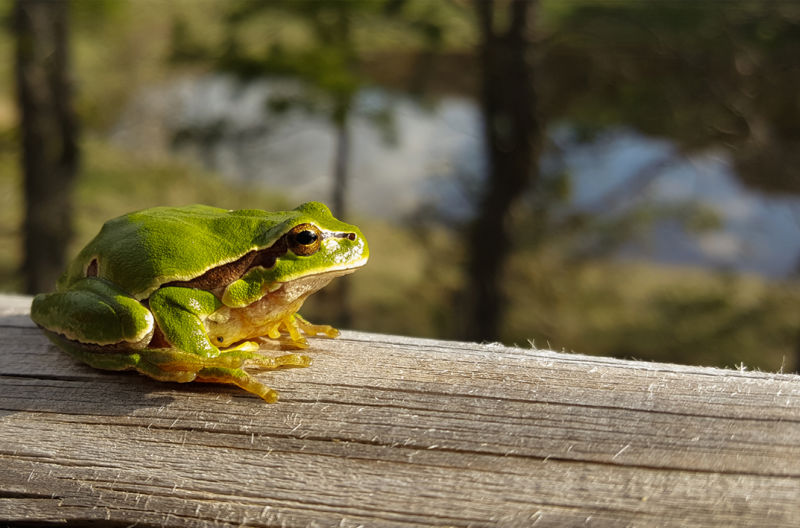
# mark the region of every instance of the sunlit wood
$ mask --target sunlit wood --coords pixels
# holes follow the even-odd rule
[[[147,526],[532,526],[538,521],[544,526],[796,526],[800,507],[800,376],[626,361],[537,350],[349,332],[334,340],[313,339],[307,352],[315,361],[310,368],[267,372],[258,376],[281,393],[274,406],[238,388],[218,385],[160,383],[134,373],[101,372],[79,364],[52,347],[26,316],[30,298],[2,296],[0,302],[0,522],[140,523]]]

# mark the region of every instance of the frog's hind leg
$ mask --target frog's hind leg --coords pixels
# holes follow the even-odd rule
[[[233,351],[224,350],[218,358],[210,359],[206,361],[206,366],[225,366],[231,368],[235,368],[243,366],[250,368],[269,370],[284,368],[302,368],[310,366],[312,362],[311,358],[307,356],[299,354],[287,354],[275,357],[268,356],[254,351],[231,350]]]
[[[287,354],[276,357],[271,357],[260,353],[253,343],[246,343],[222,350],[217,357],[200,358],[193,354],[172,349],[150,350],[147,360],[140,360],[135,368],[140,372],[157,380],[168,381],[187,382],[192,380],[235,384],[269,401],[274,401],[275,396],[268,396],[273,391],[252,379],[242,368],[249,368],[269,370],[296,367],[309,367],[312,360],[307,356],[296,354]]]
[[[112,352],[102,353],[103,347],[94,345],[81,343],[68,339],[61,335],[44,329],[45,336],[54,344],[60,348],[72,357],[94,368],[115,371],[119,371],[131,369],[135,369],[141,358],[140,353],[136,352],[127,353],[121,352]]]
[[[287,354],[276,357],[267,356],[261,352],[258,343],[250,341],[244,341],[232,347],[221,350],[217,357],[202,359],[202,367],[223,367],[234,368],[245,367],[269,370],[296,367],[302,368],[310,366],[312,361],[308,356],[297,354]]]
[[[239,368],[215,367],[205,367],[196,376],[195,381],[204,382],[233,384],[243,389],[260,397],[269,403],[275,403],[278,399],[278,393],[269,387],[257,381],[246,372]]]
[[[203,382],[233,384],[260,397],[269,403],[275,403],[278,399],[278,393],[274,390],[258,381],[238,366],[246,362],[255,361],[258,367],[273,369],[285,367],[302,367],[310,365],[309,357],[292,354],[271,358],[250,352],[235,350],[227,358],[224,352],[220,357],[206,359],[205,366],[192,370],[195,366],[179,363],[167,363],[158,365],[142,360],[137,361],[134,368],[141,373],[159,381],[166,381],[183,383],[195,381]],[[237,367],[225,366],[209,366],[214,365],[237,365]]]
[[[184,362],[156,364],[141,360],[137,364],[135,368],[141,373],[160,381],[185,382],[197,381],[204,382],[233,384],[260,397],[269,403],[275,403],[278,398],[278,393],[269,387],[259,382],[238,366],[251,359],[252,352],[235,350],[226,358],[224,353],[219,357],[206,359],[203,366],[196,364],[188,364]],[[281,363],[281,358],[271,358],[277,361],[269,364],[276,364]]]
[[[197,370],[189,370],[167,369],[159,365],[153,364],[147,361],[139,360],[134,368],[140,373],[145,375],[158,381],[163,381],[183,383],[194,381],[198,374]]]
[[[223,350],[218,357],[205,359],[205,367],[198,372],[194,381],[233,384],[260,397],[269,403],[275,403],[278,399],[278,393],[274,390],[256,380],[241,367],[269,370],[285,368],[300,368],[310,366],[311,360],[308,356],[297,354],[287,354],[276,357],[266,356],[256,351],[245,348],[234,347],[234,349]]]
[[[121,352],[93,353],[85,348],[86,345],[80,345],[57,335],[48,332],[47,335],[65,351],[73,357],[95,368],[114,371],[135,370],[158,381],[189,382],[195,379],[198,368],[191,367],[187,368],[164,368],[160,365],[144,360],[140,351],[127,353]]]

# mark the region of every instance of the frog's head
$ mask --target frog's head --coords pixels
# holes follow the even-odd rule
[[[327,206],[318,202],[307,202],[296,208],[287,227],[289,228],[283,237],[287,250],[278,260],[275,266],[274,280],[281,282],[319,273],[353,271],[367,263],[369,252],[366,240],[358,227],[343,222],[333,217]]]
[[[254,259],[253,266],[241,278],[226,286],[222,299],[225,305],[233,307],[247,306],[266,295],[265,303],[284,306],[303,299],[324,286],[333,278],[355,271],[367,262],[369,255],[368,245],[359,228],[335,219],[326,205],[316,202],[308,202],[291,211],[280,213],[281,223],[265,222],[265,237],[274,241],[265,245],[260,256]]]

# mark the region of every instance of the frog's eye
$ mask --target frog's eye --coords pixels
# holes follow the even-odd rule
[[[292,229],[288,234],[288,247],[293,253],[299,256],[308,256],[318,251],[322,237],[320,230],[315,226],[311,224],[301,224]]]

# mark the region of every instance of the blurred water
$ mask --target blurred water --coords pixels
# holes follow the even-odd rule
[[[623,255],[781,276],[796,272],[800,258],[800,196],[765,196],[742,186],[732,172],[730,161],[723,150],[683,156],[669,140],[648,138],[623,127],[607,130],[590,141],[579,138],[568,124],[558,124],[548,134],[559,155],[550,154],[542,166],[557,165],[571,176],[571,194],[556,207],[606,214],[632,207],[696,201],[716,212],[722,228],[693,234],[675,222],[660,222],[653,227],[647,244],[624,246]],[[269,101],[310,97],[296,82],[264,81],[241,84],[228,77],[215,75],[154,87],[139,95],[124,112],[111,137],[116,143],[143,154],[168,150],[196,161],[234,181],[252,182],[282,191],[298,202],[312,199],[329,201],[335,130],[322,114],[291,107],[285,111],[274,110]],[[351,210],[396,221],[414,214],[424,205],[434,202],[445,216],[462,220],[471,216],[474,191],[483,173],[484,159],[480,115],[472,100],[450,97],[425,107],[407,97],[379,90],[365,90],[358,95],[350,125],[352,148],[348,197]]]
[[[296,108],[283,112],[272,110],[268,102],[303,95],[301,87],[294,82],[260,81],[243,85],[223,76],[209,76],[154,88],[139,96],[124,113],[111,135],[114,142],[144,153],[169,148],[233,179],[252,182],[281,191],[298,201],[315,200],[328,201],[331,194],[331,177],[334,149],[334,128],[322,115]],[[471,102],[454,98],[441,101],[434,108],[424,109],[407,98],[373,90],[359,93],[350,128],[352,148],[348,196],[351,210],[393,219],[399,218],[418,207],[421,197],[420,191],[431,178],[448,178],[452,173],[452,165],[465,149],[473,149],[481,145],[477,133],[479,116]],[[390,108],[390,117],[380,115]]]
[[[689,156],[682,154],[670,141],[645,137],[625,128],[611,129],[587,144],[572,137],[568,128],[561,127],[553,134],[559,147],[566,153],[566,163],[573,177],[572,203],[576,207],[598,212],[603,205],[602,197],[613,196],[616,200],[610,205],[619,208],[643,204],[663,205],[695,202],[708,208],[718,216],[721,226],[717,229],[693,233],[674,223],[665,222],[655,226],[646,248],[639,248],[648,257],[662,262],[689,263],[739,271],[749,271],[776,277],[797,273],[800,262],[800,196],[765,195],[746,187],[735,177],[729,155],[723,150],[711,150]],[[631,189],[620,195],[615,189]]]

